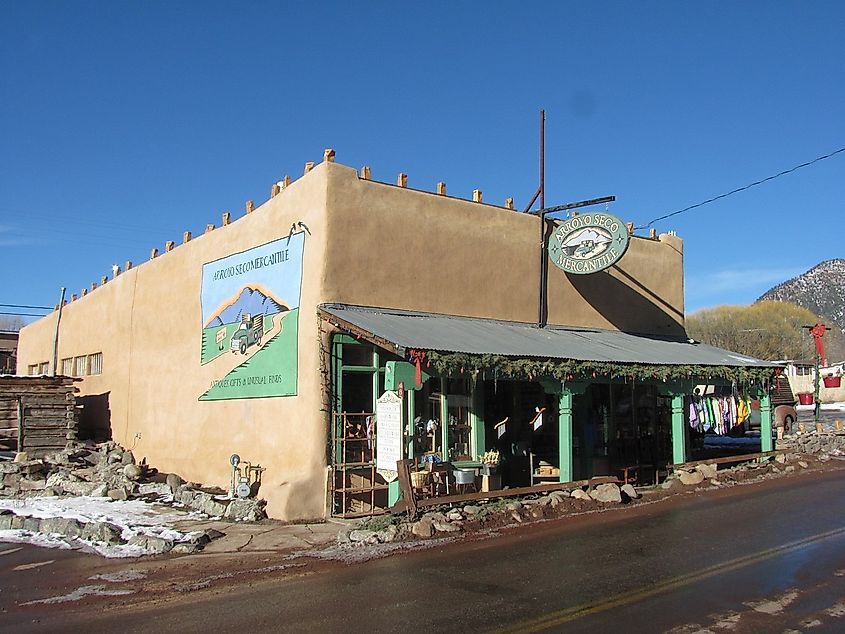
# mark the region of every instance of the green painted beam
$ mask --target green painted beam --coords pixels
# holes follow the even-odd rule
[[[559,482],[569,482],[573,480],[572,474],[573,464],[572,431],[573,430],[572,421],[573,394],[566,386],[562,386],[559,397]]]
[[[673,460],[673,464],[680,464],[686,462],[686,427],[684,417],[684,396],[681,394],[672,395],[671,402],[671,417],[672,425],[671,429]]]
[[[764,452],[773,450],[772,431],[772,412],[770,396],[765,393],[760,399],[761,441],[761,451]]]

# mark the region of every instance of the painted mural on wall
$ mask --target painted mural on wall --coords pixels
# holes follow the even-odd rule
[[[203,265],[201,298],[202,320],[201,364],[219,368],[207,391],[198,400],[223,400],[297,395],[298,343],[298,321],[305,233],[299,232],[286,237]]]

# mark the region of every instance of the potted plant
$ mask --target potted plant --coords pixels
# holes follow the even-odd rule
[[[828,373],[823,377],[824,387],[829,388],[836,388],[840,387],[841,383],[841,375],[839,370],[835,373],[832,372]]]
[[[496,473],[500,460],[500,453],[496,450],[490,450],[478,457],[482,464],[481,471],[481,475],[492,475]]]

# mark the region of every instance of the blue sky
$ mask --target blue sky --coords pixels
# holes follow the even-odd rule
[[[299,176],[306,161],[320,161],[324,147],[335,148],[339,163],[371,166],[374,179],[391,182],[404,171],[412,187],[433,190],[437,181],[446,181],[450,194],[468,197],[478,187],[487,201],[502,202],[511,195],[522,208],[536,190],[538,109],[547,110],[547,205],[609,195],[618,197],[609,211],[636,225],[845,146],[845,49],[841,37],[845,2],[423,2],[60,2],[0,1],[0,303],[53,305],[62,285],[74,293],[110,272],[112,263],[144,262],[151,248],[218,222],[223,209],[241,215],[245,199],[265,200],[272,183],[286,174]],[[685,241],[687,309],[753,301],[766,289],[826,259],[842,256],[842,201],[845,197],[845,153],[798,172],[656,225],[659,231],[675,230]]]

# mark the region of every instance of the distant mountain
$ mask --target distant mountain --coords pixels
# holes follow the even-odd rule
[[[205,327],[216,327],[225,324],[239,322],[244,314],[254,315],[261,314],[272,314],[289,310],[287,306],[271,297],[260,289],[249,286],[245,286],[238,295],[230,301],[223,304],[216,314],[209,321]]]
[[[792,302],[809,310],[818,315],[828,318],[840,328],[845,330],[845,259],[833,259],[822,262],[808,271],[792,279],[777,285],[762,295],[757,301],[770,300]]]

